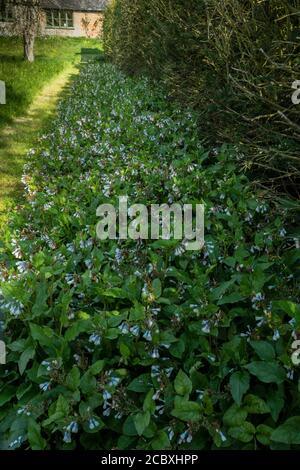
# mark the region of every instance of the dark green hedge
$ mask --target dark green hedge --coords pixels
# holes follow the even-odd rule
[[[171,96],[178,98],[199,110],[202,133],[211,143],[228,141],[241,144],[242,161],[247,168],[254,166],[259,172],[260,178],[264,174],[275,183],[284,184],[286,190],[297,192],[300,164],[298,145],[300,136],[299,108],[291,102],[293,81],[300,79],[299,62],[299,24],[300,0],[247,1],[229,0],[222,1],[212,0],[113,0],[108,10],[105,22],[105,48],[108,55],[128,73],[148,73],[166,83]]]

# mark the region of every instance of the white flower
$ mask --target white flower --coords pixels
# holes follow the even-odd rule
[[[103,398],[106,402],[108,400],[112,397],[111,393],[105,390],[104,390],[103,394]]]
[[[275,330],[273,334],[273,338],[272,336],[273,341],[277,341],[280,337],[280,333],[279,330]]]
[[[130,328],[130,332],[135,336],[138,337],[140,333],[140,329],[139,326],[135,325],[137,326],[134,326]]]
[[[94,344],[96,345],[100,345],[101,343],[101,337],[97,334],[93,333],[95,334],[90,335],[89,340],[89,342]]]
[[[129,327],[124,321],[119,327],[120,330],[122,334],[128,334],[129,332]]]
[[[210,322],[207,320],[203,320],[202,322],[202,326],[201,331],[205,333],[210,333]]]
[[[88,426],[90,430],[92,430],[96,428],[100,424],[99,421],[98,421],[94,418],[90,418],[88,422]]]
[[[73,433],[78,433],[78,423],[74,421],[73,421],[68,425],[67,430],[68,432]]]
[[[154,358],[159,358],[160,356],[159,352],[157,348],[155,348],[150,354],[151,358],[156,359]]]
[[[148,341],[152,341],[152,335],[150,330],[148,330],[143,334],[143,338],[144,338]]]
[[[50,389],[50,382],[46,382],[41,384],[40,383],[39,387],[41,390],[45,392]]]
[[[71,443],[72,441],[71,433],[67,431],[65,431],[64,434],[63,441],[66,443]]]

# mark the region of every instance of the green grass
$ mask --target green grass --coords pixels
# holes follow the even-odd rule
[[[27,63],[22,58],[22,41],[15,38],[0,38],[0,80],[5,80],[7,89],[7,105],[0,105],[0,225],[5,222],[9,206],[14,206],[20,201],[22,194],[22,189],[20,181],[27,151],[35,144],[38,134],[46,129],[55,112],[57,97],[60,95],[82,57],[81,52],[87,54],[102,48],[98,40],[59,38],[41,38],[36,41],[36,59],[33,64]]]
[[[7,104],[4,106],[0,106],[0,128],[6,124],[11,122],[14,117],[22,115],[33,100],[36,95],[43,86],[57,74],[70,64],[79,62],[81,58],[81,49],[86,48],[100,48],[99,40],[64,38],[39,38],[36,42],[36,61],[32,64],[28,63],[23,60],[23,56],[22,41],[17,38],[0,38],[0,80],[6,81],[7,95]]]

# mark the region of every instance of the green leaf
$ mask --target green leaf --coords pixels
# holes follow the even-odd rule
[[[148,411],[141,413],[137,413],[134,417],[134,421],[135,427],[139,436],[141,436],[149,424],[150,422],[150,415],[149,411]]]
[[[260,358],[261,360],[268,361],[273,361],[275,358],[275,352],[273,346],[269,343],[265,341],[250,341],[250,344]]]
[[[177,396],[175,398],[174,404],[175,406],[171,414],[175,417],[184,421],[190,421],[195,422],[199,421],[199,420],[201,416],[201,406],[196,402],[189,401],[184,398]]]
[[[147,394],[144,401],[143,406],[143,410],[145,411],[149,411],[151,415],[155,413],[156,406],[155,399],[154,401],[152,397],[153,397],[154,391],[152,388]]]
[[[34,304],[32,307],[32,314],[33,314],[32,318],[40,316],[44,314],[48,309],[47,300],[49,293],[48,294],[47,281],[43,280],[37,284],[36,289],[36,299]]]
[[[43,450],[45,449],[47,445],[46,441],[41,435],[41,428],[39,424],[37,423],[32,419],[31,419],[28,426],[28,439],[30,446],[32,450]]]
[[[127,389],[131,391],[143,393],[149,391],[149,388],[153,386],[151,379],[149,374],[143,374],[133,380],[128,386]]]
[[[53,344],[54,331],[50,328],[46,326],[41,327],[41,326],[34,324],[31,323],[30,326],[31,334],[33,339],[39,342],[40,345],[45,346],[52,346]]]
[[[100,373],[103,369],[105,364],[105,361],[103,360],[99,360],[90,366],[89,371],[92,375],[96,375]]]
[[[31,346],[29,347],[23,351],[18,362],[19,371],[22,376],[28,364],[28,363],[35,355],[35,349]]]
[[[16,388],[15,387],[11,385],[7,385],[4,389],[1,390],[0,395],[0,407],[4,405],[4,404],[8,402],[14,397],[16,392]]]
[[[171,344],[169,350],[172,356],[173,356],[180,359],[182,356],[185,350],[185,344],[183,340],[181,339],[179,339],[179,340]]]
[[[154,294],[156,298],[159,298],[161,296],[162,292],[162,287],[161,282],[159,278],[157,278],[153,280],[152,285],[152,289]]]
[[[285,403],[282,392],[279,390],[275,391],[272,391],[267,398],[267,405],[269,406],[271,414],[272,417],[275,422],[277,421],[281,411],[283,408]]]
[[[80,381],[80,372],[78,368],[79,367],[74,366],[69,373],[66,378],[66,386],[70,389],[74,391],[79,387]]]
[[[133,322],[140,321],[145,319],[145,308],[142,304],[136,303],[135,305],[130,311],[129,321]]]
[[[174,382],[174,387],[177,394],[182,395],[188,395],[191,393],[192,389],[192,383],[188,376],[181,370],[180,370],[177,375]]]
[[[86,332],[90,330],[92,324],[90,320],[89,319],[85,319],[83,320],[79,320],[72,324],[73,325],[69,328],[68,328],[65,334],[65,340],[69,342],[70,341],[72,341],[78,337],[81,333]]]
[[[218,305],[233,304],[245,300],[243,299],[247,298],[238,292],[237,292],[230,294],[221,298],[217,303]]]
[[[299,433],[300,425],[300,416],[295,416],[288,419],[281,425],[276,429],[275,429],[271,435],[271,440],[277,442],[293,445],[300,444],[300,431]]]
[[[261,382],[266,383],[273,383],[280,384],[284,381],[286,377],[286,373],[284,368],[275,362],[255,361],[245,366],[250,373],[258,378]]]
[[[83,393],[87,394],[91,394],[92,393],[96,390],[96,386],[97,382],[96,379],[90,371],[87,371],[82,377],[80,381],[80,387]]]
[[[151,446],[153,450],[165,450],[169,448],[170,448],[170,442],[167,433],[164,431],[158,431],[158,432],[154,438],[151,442]]]
[[[121,354],[124,359],[128,359],[130,357],[131,353],[130,348],[124,342],[120,342],[119,349]]]
[[[269,446],[270,444],[271,438],[270,440],[273,430],[274,429],[266,425],[260,424],[262,425],[258,425],[256,429],[256,437],[259,442],[265,446]]]
[[[65,418],[65,417],[64,413],[60,412],[56,412],[52,414],[51,415],[51,416],[44,421],[43,422],[43,427],[47,427],[51,424],[54,423],[58,423],[64,420]]]
[[[236,404],[235,403],[229,407],[225,413],[223,417],[223,421],[227,426],[232,427],[238,426],[242,424],[246,419],[248,414],[246,410],[243,408],[241,408]]]
[[[136,426],[135,425],[134,421],[134,417],[130,415],[130,416],[127,417],[124,423],[123,428],[122,430],[124,435],[129,436],[136,436],[137,434]]]
[[[266,402],[264,400],[257,396],[252,394],[248,394],[244,399],[243,404],[248,413],[253,414],[259,414],[270,413],[270,409]]]
[[[245,371],[240,371],[233,373],[230,378],[230,382],[231,392],[233,398],[237,405],[241,405],[243,395],[248,391],[250,382],[250,378],[249,374]]]
[[[58,399],[56,403],[55,412],[57,413],[61,413],[65,416],[68,416],[69,408],[69,403],[67,399],[62,395],[59,395]]]
[[[249,442],[253,439],[255,432],[255,428],[253,424],[249,422],[245,421],[239,426],[233,427],[232,427],[228,430],[228,434],[233,438],[238,440],[244,443],[248,443]]]

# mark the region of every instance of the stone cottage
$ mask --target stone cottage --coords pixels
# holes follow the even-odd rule
[[[102,31],[104,11],[109,0],[41,0],[42,15],[41,26],[41,34],[52,36],[77,37],[95,38],[101,35]],[[0,0],[0,31],[9,35],[9,23],[13,23],[13,9],[6,0]]]

